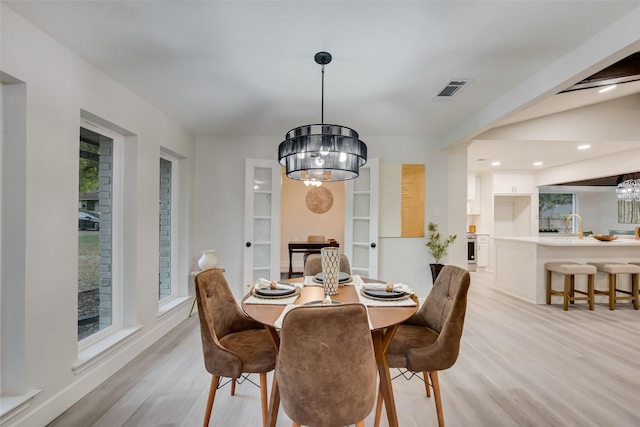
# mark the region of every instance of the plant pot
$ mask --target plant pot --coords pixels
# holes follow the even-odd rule
[[[431,273],[433,282],[435,283],[435,281],[438,275],[444,266],[444,264],[430,264]]]

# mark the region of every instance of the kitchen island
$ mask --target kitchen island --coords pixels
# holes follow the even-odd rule
[[[567,261],[583,263],[608,261],[613,262],[640,262],[640,241],[623,235],[616,240],[605,242],[599,241],[592,237],[586,237],[581,240],[576,237],[494,237],[494,256],[495,262],[494,287],[498,290],[536,304],[546,304],[546,278],[545,263]],[[596,275],[595,289],[607,289],[607,276],[601,273]],[[621,288],[630,288],[627,277],[623,275],[619,283]],[[579,288],[586,287],[586,277],[579,277],[575,284]],[[596,296],[596,302],[607,302],[607,296]],[[561,278],[554,276],[554,284]]]

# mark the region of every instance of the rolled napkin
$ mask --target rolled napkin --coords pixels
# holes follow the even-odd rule
[[[367,290],[385,291],[389,291],[403,292],[407,294],[414,294],[414,290],[407,285],[402,283],[388,283],[384,284],[380,283],[364,283],[363,288]]]
[[[259,278],[254,284],[255,289],[275,289],[290,290],[295,289],[296,284],[289,284],[279,283],[276,281],[271,281],[263,278]]]

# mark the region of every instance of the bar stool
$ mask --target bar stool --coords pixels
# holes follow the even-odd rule
[[[556,294],[564,296],[563,309],[567,312],[569,302],[573,303],[577,300],[587,300],[589,305],[589,310],[594,310],[594,279],[597,272],[597,268],[591,265],[583,264],[572,262],[549,262],[544,264],[547,272],[547,295],[546,293],[547,304],[551,304],[551,296]],[[552,290],[552,272],[560,273],[564,275],[564,290]],[[575,289],[575,276],[580,274],[588,276],[587,292]],[[584,295],[584,297],[576,297],[575,292]]]
[[[640,265],[615,262],[593,262],[588,264],[595,266],[599,272],[608,273],[608,291],[595,290],[595,294],[603,294],[609,296],[609,309],[614,311],[616,302],[622,300],[629,300],[633,302],[635,311],[640,308],[639,304],[638,277],[640,273]],[[617,288],[617,274],[630,274],[631,291],[629,291]],[[624,296],[617,295],[623,292]]]

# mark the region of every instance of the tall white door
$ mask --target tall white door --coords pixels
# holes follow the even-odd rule
[[[378,275],[378,219],[379,163],[378,159],[369,159],[364,167],[360,168],[360,173],[358,178],[346,181],[345,200],[345,245],[344,252],[350,261],[352,274],[375,279]]]
[[[244,259],[244,283],[250,283],[259,278],[278,280],[280,276],[280,217],[281,167],[276,160],[252,159],[246,159],[245,168],[245,229],[244,236],[245,240]]]

